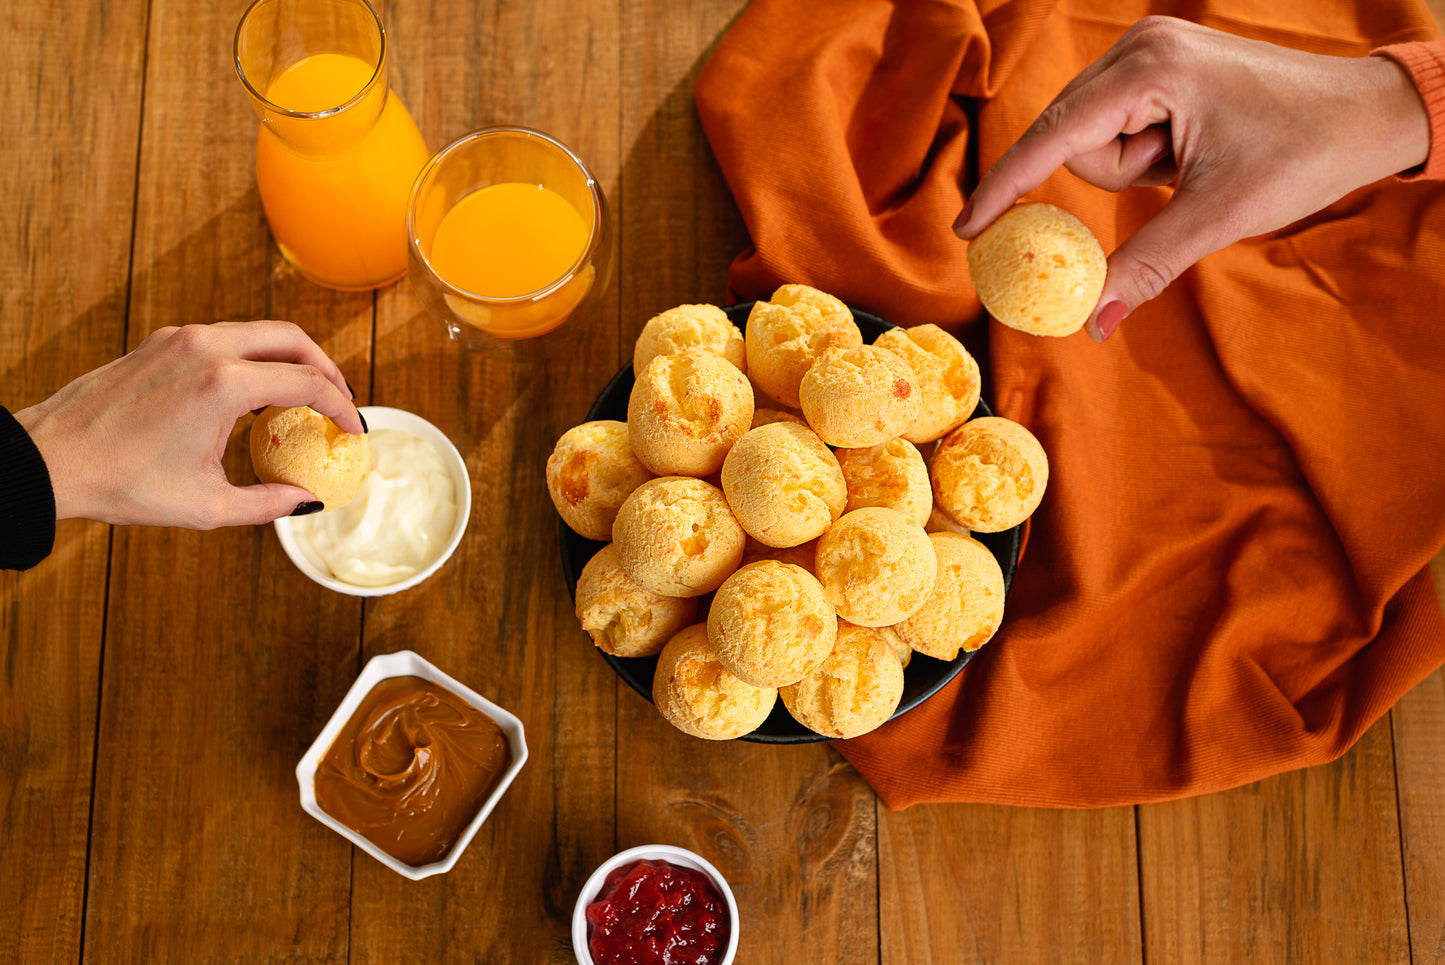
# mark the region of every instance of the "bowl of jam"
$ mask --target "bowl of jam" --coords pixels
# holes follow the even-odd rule
[[[737,904],[728,883],[713,865],[695,853],[679,847],[655,844],[635,847],[616,854],[593,872],[579,893],[572,920],[573,951],[579,965],[731,965],[736,953],[739,932]]]
[[[396,872],[414,880],[451,870],[528,758],[523,726],[519,718],[447,675],[413,651],[400,651],[371,659],[295,770],[305,811]]]

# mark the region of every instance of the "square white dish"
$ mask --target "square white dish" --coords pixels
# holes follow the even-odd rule
[[[296,770],[302,807],[311,815],[399,874],[416,881],[452,869],[527,760],[528,754],[523,725],[517,717],[442,671],[413,651],[401,651],[374,657],[368,662],[319,735],[298,764]],[[496,722],[506,737],[511,753],[511,761],[460,836],[441,860],[422,866],[412,866],[388,854],[364,836],[327,814],[318,804],[315,791],[315,776],[320,762],[373,687],[382,680],[400,676],[415,676],[444,687]]]

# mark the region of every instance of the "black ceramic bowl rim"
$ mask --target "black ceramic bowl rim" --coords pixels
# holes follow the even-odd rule
[[[914,652],[905,671],[905,684],[902,698],[890,721],[913,709],[950,683],[973,657],[974,652],[962,652],[954,659],[946,662]],[[830,739],[808,729],[793,718],[779,699],[769,717],[754,731],[737,739],[756,743],[795,744],[824,741]],[[625,422],[627,405],[634,379],[632,365],[629,361],[608,382],[587,414],[586,421],[609,419]],[[575,602],[576,585],[585,563],[606,544],[583,538],[559,520],[559,542],[564,575],[570,595]],[[1012,584],[1021,551],[1022,525],[999,533],[975,533],[972,537],[987,546],[1001,565],[1006,597]],[[650,703],[657,657],[621,658],[596,649],[629,686]],[[884,331],[897,327],[873,314],[852,309],[865,341],[871,343]],[[753,302],[727,306],[723,311],[743,331]],[[981,399],[970,419],[993,415]]]

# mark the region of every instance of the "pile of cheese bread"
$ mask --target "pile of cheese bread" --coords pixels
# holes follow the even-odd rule
[[[752,308],[743,334],[716,305],[681,305],[649,320],[636,343],[627,421],[584,422],[560,437],[546,467],[548,489],[562,519],[581,536],[607,544],[584,567],[576,588],[576,614],[598,647],[621,658],[658,655],[652,698],[662,716],[685,733],[715,741],[747,735],[767,719],[779,697],[793,718],[822,736],[848,739],[876,728],[894,713],[902,697],[905,667],[915,652],[946,661],[984,645],[1001,625],[1004,579],[994,555],[969,533],[1010,530],[1035,512],[1048,482],[1048,462],[1042,446],[1024,426],[1000,417],[971,418],[979,399],[979,366],[958,340],[935,325],[889,329],[867,345],[849,307],[830,294],[802,285],[785,285]]]

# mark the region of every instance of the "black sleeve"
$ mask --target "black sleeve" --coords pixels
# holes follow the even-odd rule
[[[4,406],[0,406],[0,569],[30,569],[50,554],[54,544],[56,515],[54,494],[48,470],[40,452],[26,431]]]

